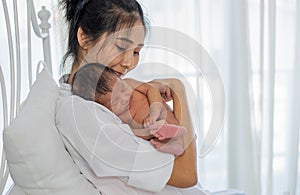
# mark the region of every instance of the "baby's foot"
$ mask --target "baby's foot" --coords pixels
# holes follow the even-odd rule
[[[168,139],[176,137],[181,136],[186,132],[186,128],[182,126],[180,126],[169,124],[163,124],[162,126],[155,130],[151,130],[151,133],[160,140]]]
[[[151,141],[150,139],[151,144],[159,151],[166,153],[170,153],[176,155],[176,156],[180,156],[184,151],[183,142],[181,138],[173,140],[172,140],[166,143],[159,142],[152,139]]]

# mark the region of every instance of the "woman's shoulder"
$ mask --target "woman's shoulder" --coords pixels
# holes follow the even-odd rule
[[[117,123],[117,124],[121,123],[120,119],[109,110],[107,108],[96,102],[86,100],[78,96],[74,95],[69,95],[71,96],[66,96],[60,97],[57,101],[57,106],[56,111],[57,113],[61,112],[65,115],[69,115],[74,117],[87,118],[96,120],[105,123]]]

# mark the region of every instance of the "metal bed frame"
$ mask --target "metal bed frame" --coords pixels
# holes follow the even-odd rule
[[[21,1],[15,0],[12,1],[12,7],[9,7],[6,0],[2,0],[2,5],[6,27],[7,41],[9,53],[8,60],[10,65],[1,64],[0,69],[1,97],[2,95],[2,117],[3,119],[2,130],[9,126],[10,122],[17,116],[20,105],[21,98],[21,89],[25,86],[21,82],[21,71],[25,71],[23,66],[24,62],[21,62],[20,25],[18,18],[19,18],[18,9],[18,4]],[[49,30],[51,26],[48,21],[50,17],[50,12],[43,5],[41,10],[36,14],[33,0],[27,0],[27,41],[28,53],[26,54],[28,59],[28,67],[29,89],[33,82],[32,49],[32,28],[34,33],[42,42],[43,60],[39,61],[38,70],[41,63],[44,64],[52,75],[50,40]],[[2,146],[2,155],[0,171],[1,175],[0,184],[0,192],[2,195],[8,186],[9,171],[5,155],[5,152]],[[9,68],[10,80],[6,79],[2,68]],[[8,194],[20,194],[12,189]],[[9,85],[10,89],[10,95],[7,94]],[[37,15],[40,20],[40,24],[38,24]],[[13,17],[13,26],[11,21]],[[7,98],[10,97],[10,100]]]

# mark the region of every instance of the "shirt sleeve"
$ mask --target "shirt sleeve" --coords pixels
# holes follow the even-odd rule
[[[119,123],[113,114],[109,112],[96,103],[86,101],[76,96],[71,96],[68,101],[62,102],[61,110],[65,110],[60,115],[57,111],[58,124],[63,134],[68,140],[74,149],[78,152],[98,177],[109,177],[113,176],[127,178],[127,184],[141,189],[152,191],[159,191],[163,189],[170,177],[173,166],[174,156],[170,154],[162,153],[154,149],[149,142],[135,136],[128,125]]]

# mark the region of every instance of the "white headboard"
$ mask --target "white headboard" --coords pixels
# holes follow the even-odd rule
[[[50,17],[50,12],[43,6],[40,11],[36,13],[33,0],[16,0],[10,1],[3,0],[0,4],[0,24],[2,28],[5,27],[2,31],[3,32],[0,36],[1,49],[0,56],[0,71],[1,93],[0,99],[1,103],[0,113],[1,113],[0,125],[2,130],[0,144],[1,142],[1,166],[0,170],[1,176],[0,181],[0,193],[3,194],[12,182],[8,182],[9,176],[9,172],[6,161],[5,154],[3,150],[2,133],[3,131],[17,115],[22,100],[22,96],[26,97],[31,85],[34,81],[35,75],[41,64],[45,65],[52,75],[52,69],[49,28],[51,27],[48,21]],[[35,61],[39,57],[38,62]],[[39,23],[37,18],[41,21]],[[39,42],[42,44],[37,44]]]

